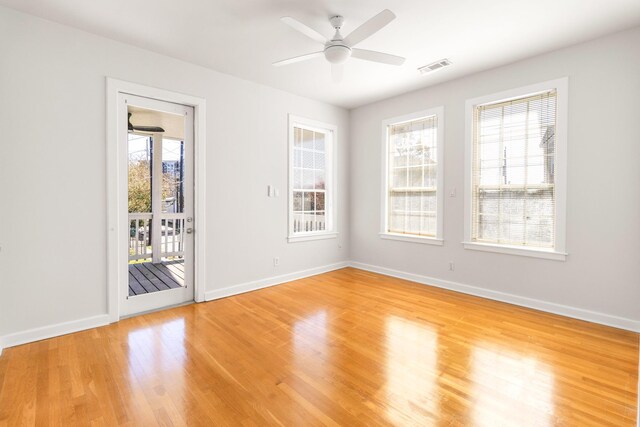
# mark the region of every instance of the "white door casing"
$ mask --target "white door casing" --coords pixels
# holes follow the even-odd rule
[[[206,101],[201,98],[149,87],[107,77],[107,191],[108,195],[107,252],[107,294],[109,320],[113,322],[118,321],[121,316],[175,304],[180,300],[200,302],[204,300],[204,289],[206,266],[204,262],[205,248],[204,240],[205,222],[205,131]],[[123,100],[127,98],[136,99],[135,105],[145,108],[167,111],[167,105],[191,116],[191,125],[187,127],[191,141],[191,154],[187,157],[191,158],[191,182],[188,186],[193,196],[192,210],[189,216],[194,219],[191,223],[194,230],[192,243],[188,245],[192,264],[186,290],[180,289],[158,292],[140,296],[139,301],[127,308],[124,303],[128,294],[128,247],[129,229],[127,192],[128,188],[128,154],[127,145],[121,142],[126,141],[127,129],[127,107]]]
[[[119,127],[118,142],[122,147],[127,147],[129,132],[127,126],[128,107],[133,106],[156,111],[184,116],[184,165],[185,169],[184,180],[184,216],[188,222],[188,228],[193,229],[193,164],[194,143],[193,132],[193,107],[121,93],[118,96],[118,122],[125,124]],[[126,316],[194,300],[193,272],[194,256],[193,233],[183,233],[184,265],[184,287],[165,290],[133,296],[128,295],[128,280],[121,280],[120,285],[120,316]],[[152,242],[154,263],[160,262],[160,238],[162,231],[161,197],[162,191],[161,177],[162,173],[162,134],[157,133],[152,135],[154,159],[153,164],[153,177],[159,177],[153,180],[152,192],[153,218],[153,233]],[[127,205],[128,177],[128,150],[123,148],[119,160],[123,166],[119,168],[120,180],[123,184],[120,196],[126,200],[121,206],[119,214],[123,215],[119,223],[129,224]],[[119,264],[119,268],[127,268],[127,272],[122,271],[120,277],[128,277],[128,245],[125,254]],[[124,227],[119,231],[128,244],[129,234],[129,227]]]

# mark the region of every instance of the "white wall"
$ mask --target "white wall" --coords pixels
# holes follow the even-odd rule
[[[640,321],[640,165],[640,54],[640,29],[628,31],[444,84],[347,111],[122,44],[0,7],[0,260],[0,336],[36,328],[106,314],[106,261],[105,76],[207,98],[207,246],[209,291],[352,259],[361,262]],[[564,262],[463,250],[464,103],[465,99],[564,76],[570,78],[567,248],[571,256]],[[380,124],[383,119],[439,105],[445,105],[445,189],[458,188],[458,198],[445,198],[445,246],[437,247],[379,239]],[[287,117],[288,112],[339,125],[339,239],[286,244]],[[275,199],[266,197],[266,185],[276,185],[283,195]],[[280,266],[274,269],[271,257],[280,256]],[[456,271],[448,271],[448,261],[455,261]]]
[[[347,111],[99,37],[0,7],[0,208],[0,336],[39,327],[106,314],[106,209],[105,76],[207,98],[207,291],[348,260],[348,155],[349,115]],[[338,125],[339,239],[287,244],[287,114],[291,113]],[[281,192],[280,198],[267,198],[267,184],[275,185]],[[280,266],[273,267],[274,255],[280,258]]]
[[[582,44],[358,108],[351,111],[351,260],[453,282],[634,320],[640,319],[640,153],[640,27]],[[568,202],[567,240],[568,260],[563,262],[467,250],[463,249],[464,183],[465,100],[471,98],[558,78],[569,76]],[[381,139],[381,120],[441,105],[445,107],[445,166],[444,246],[440,247],[379,239],[378,234],[380,225]],[[458,196],[452,199],[448,194],[454,187]],[[448,271],[449,261],[455,262],[455,271]]]

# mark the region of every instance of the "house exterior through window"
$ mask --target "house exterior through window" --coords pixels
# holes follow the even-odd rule
[[[468,212],[470,222],[467,244],[502,246],[506,248],[555,253],[562,257],[564,250],[564,215],[566,131],[566,81],[562,80],[536,91],[524,89],[517,95],[504,98],[488,98],[481,102],[468,104],[471,126],[470,143],[468,147],[470,180]],[[563,135],[558,139],[558,129],[562,129]]]
[[[383,188],[382,229],[380,234],[381,238],[436,244],[442,244],[443,178],[443,107],[428,110],[383,121]]]
[[[289,117],[289,151],[290,161],[289,196],[290,200],[289,213],[289,242],[335,237],[337,233],[335,227],[335,190],[334,185],[335,161],[334,156],[335,150],[336,126],[294,116]]]

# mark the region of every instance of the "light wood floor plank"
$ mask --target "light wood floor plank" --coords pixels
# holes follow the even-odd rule
[[[126,319],[116,324],[7,349],[0,358],[0,426],[28,425],[219,426],[377,425],[460,426],[634,426],[637,408],[638,334],[348,268],[208,303],[185,306]]]

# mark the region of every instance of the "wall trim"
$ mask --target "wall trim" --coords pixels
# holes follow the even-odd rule
[[[0,349],[16,346],[59,336],[94,328],[106,325],[110,323],[110,318],[108,314],[99,315],[65,322],[52,325],[44,326],[10,334],[0,337]]]
[[[352,264],[348,261],[345,261],[336,263],[299,271],[243,283],[205,292],[205,300],[208,301],[223,298],[277,285],[296,280],[348,267]]]
[[[411,281],[421,284],[445,289],[502,302],[542,311],[563,316],[640,333],[640,321],[574,307],[545,301],[487,289],[475,286],[460,283],[401,271],[354,261],[350,261],[350,266],[354,268],[394,277]]]

